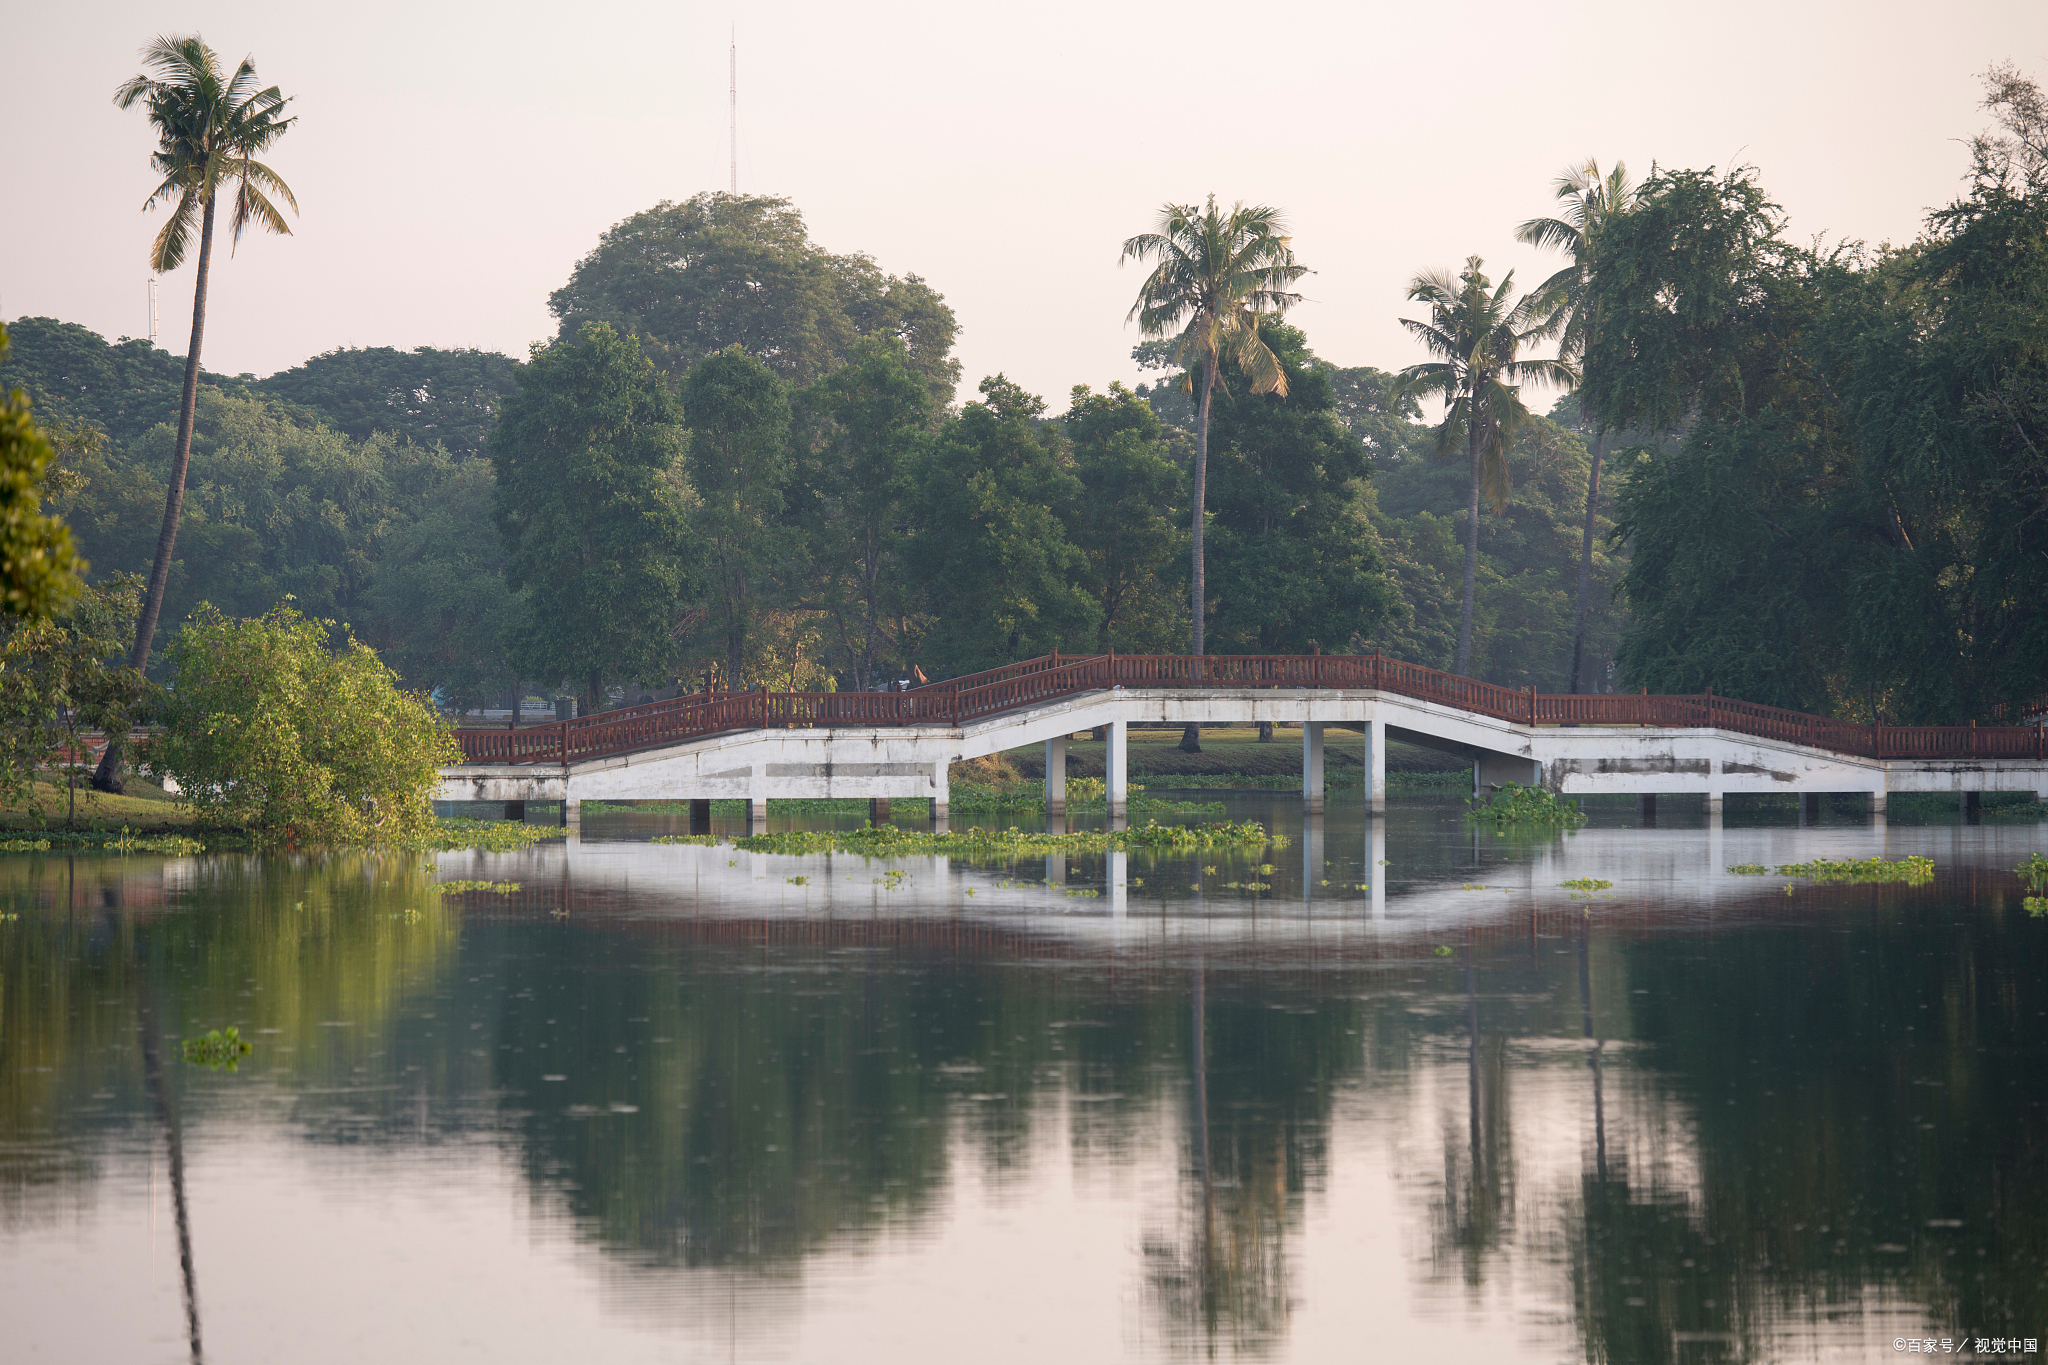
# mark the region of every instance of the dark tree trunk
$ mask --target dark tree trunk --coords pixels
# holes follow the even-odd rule
[[[1584,641],[1590,589],[1590,571],[1599,483],[1604,453],[1605,428],[1603,423],[1596,427],[1596,439],[1591,457],[1578,582],[1571,669],[1568,690],[1575,694],[1582,691]]]
[[[1454,673],[1467,676],[1470,665],[1476,571],[1481,476],[1481,429],[1477,412],[1468,410],[1468,453],[1470,461],[1470,482],[1466,554],[1461,601],[1460,622]],[[1470,406],[1476,409],[1476,401]]]
[[[1204,358],[1202,388],[1198,404],[1192,509],[1191,580],[1191,653],[1199,657],[1205,653],[1205,621],[1206,591],[1205,558],[1206,467],[1212,394],[1216,378],[1216,356]],[[1185,727],[1179,748],[1182,752],[1200,753],[1199,725],[1191,723]]]
[[[595,714],[603,709],[604,698],[602,676],[600,670],[590,670],[587,681],[588,691],[584,710],[584,714]]]
[[[159,620],[178,529],[193,436],[214,222],[214,200],[209,195],[204,205],[200,249],[197,263],[192,327],[183,382],[180,419],[162,525],[140,613],[129,665],[140,675],[146,671],[155,629]],[[125,738],[126,718],[118,718],[108,734],[108,745],[92,780],[96,790],[119,794],[123,788],[120,776],[121,752]]]
[[[1257,727],[1257,742],[1266,743],[1274,742],[1274,727],[1271,721],[1260,721]]]

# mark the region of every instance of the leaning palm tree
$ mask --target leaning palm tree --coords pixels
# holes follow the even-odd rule
[[[1445,416],[1433,435],[1437,455],[1450,456],[1462,445],[1470,464],[1466,557],[1455,671],[1463,675],[1469,668],[1476,573],[1480,495],[1484,490],[1497,516],[1504,510],[1510,491],[1507,449],[1519,427],[1530,417],[1518,393],[1522,382],[1572,382],[1577,374],[1568,363],[1553,359],[1521,359],[1520,353],[1527,344],[1553,336],[1565,320],[1550,299],[1540,293],[1514,300],[1512,271],[1494,288],[1475,255],[1455,280],[1441,269],[1416,276],[1406,297],[1430,305],[1430,321],[1400,320],[1438,359],[1403,369],[1396,395],[1438,395],[1446,402]]]
[[[1603,177],[1596,159],[1588,159],[1583,165],[1569,169],[1555,181],[1555,197],[1564,202],[1563,217],[1533,219],[1523,223],[1515,234],[1520,242],[1567,252],[1572,261],[1539,286],[1538,293],[1553,298],[1566,319],[1559,340],[1560,359],[1582,359],[1599,332],[1601,318],[1591,302],[1591,287],[1598,264],[1601,235],[1607,225],[1633,207],[1638,192],[1620,161]],[[1585,511],[1569,691],[1580,692],[1596,506],[1607,431],[1606,422],[1596,419]]]
[[[187,258],[196,228],[198,248],[192,327],[185,368],[180,417],[162,527],[138,620],[130,666],[139,673],[145,669],[161,608],[178,528],[191,449],[217,198],[225,190],[231,199],[230,234],[235,245],[250,225],[288,236],[290,229],[272,196],[297,211],[296,199],[286,184],[255,156],[266,151],[296,120],[281,116],[287,100],[275,86],[261,89],[250,57],[225,77],[217,54],[196,35],[159,36],[142,50],[142,61],[152,74],[137,74],[117,88],[113,101],[123,110],[142,104],[159,139],[151,167],[163,178],[143,206],[173,203],[171,213],[150,247],[150,268],[159,275],[176,269]],[[119,790],[119,745],[110,743],[93,781],[101,790]]]
[[[1205,519],[1208,436],[1212,394],[1220,383],[1228,394],[1225,364],[1241,372],[1253,394],[1287,394],[1287,382],[1281,363],[1259,334],[1261,318],[1280,316],[1301,297],[1288,289],[1308,271],[1296,263],[1282,214],[1274,207],[1237,204],[1226,214],[1219,210],[1212,193],[1204,206],[1168,204],[1161,209],[1155,230],[1126,240],[1121,259],[1154,263],[1126,320],[1136,319],[1145,337],[1176,337],[1175,356],[1187,373],[1186,388],[1194,394],[1199,372],[1192,510],[1191,653],[1205,653]],[[1200,749],[1196,728],[1190,724],[1180,747],[1192,751]]]

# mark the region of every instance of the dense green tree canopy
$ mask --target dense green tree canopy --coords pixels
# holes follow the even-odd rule
[[[1260,331],[1286,376],[1284,388],[1265,394],[1245,392],[1217,397],[1212,414],[1212,625],[1216,643],[1232,653],[1343,652],[1378,626],[1393,604],[1364,498],[1368,468],[1363,446],[1339,418],[1329,372],[1316,364],[1299,329],[1268,321]]]
[[[855,343],[846,364],[822,377],[799,396],[795,446],[796,474],[789,515],[810,555],[799,600],[829,620],[835,667],[853,688],[868,689],[883,677],[903,677],[925,628],[924,595],[913,581],[907,558],[918,482],[931,455],[936,407],[929,385],[909,367],[900,343],[872,337]]]
[[[659,678],[675,654],[673,634],[697,552],[687,533],[692,495],[682,463],[687,440],[679,405],[635,341],[603,323],[589,323],[575,341],[535,347],[489,443],[497,481],[494,515],[507,547],[507,583],[524,594],[522,619],[511,633],[511,653],[523,676],[553,681],[582,680],[586,708],[602,704],[605,678]]]
[[[893,337],[903,345],[907,363],[928,382],[938,403],[949,402],[960,373],[951,353],[958,325],[939,294],[917,276],[888,277],[866,255],[833,255],[810,241],[800,212],[784,198],[706,192],[679,203],[666,201],[614,225],[549,301],[565,340],[576,338],[587,321],[604,321],[639,338],[645,353],[670,375],[683,375],[705,357],[735,344],[758,357],[788,383],[806,385],[843,361],[861,336]]]
[[[1086,559],[1068,537],[1060,517],[1083,492],[1056,428],[1040,425],[1044,402],[999,374],[981,382],[982,401],[968,404],[937,444],[922,474],[913,568],[924,583],[935,619],[925,643],[925,658],[947,673],[969,673],[1058,648],[1085,651],[1097,636],[1100,608],[1079,581]]]
[[[440,443],[456,457],[479,457],[504,398],[516,389],[513,360],[497,352],[419,347],[409,352],[387,347],[332,350],[249,386],[253,391],[311,411],[322,422],[359,441],[384,431],[423,446]]]
[[[1074,470],[1083,490],[1065,514],[1069,535],[1086,560],[1085,584],[1101,612],[1095,649],[1128,652],[1184,652],[1188,642],[1188,609],[1176,589],[1186,570],[1188,535],[1177,523],[1185,508],[1188,482],[1167,430],[1147,403],[1121,384],[1112,384],[1104,395],[1076,385],[1061,425],[1073,451]]]
[[[697,634],[722,663],[723,687],[738,688],[751,685],[745,674],[747,647],[762,611],[776,602],[779,576],[787,580],[794,544],[784,518],[786,491],[793,474],[789,445],[790,405],[787,388],[763,362],[735,344],[702,360],[691,372],[680,389],[689,435],[688,471],[699,500],[691,521],[703,558],[706,618]]]

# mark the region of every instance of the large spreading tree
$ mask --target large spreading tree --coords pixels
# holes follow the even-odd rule
[[[575,341],[535,347],[488,443],[496,476],[495,516],[506,546],[508,584],[525,595],[520,620],[510,633],[513,659],[523,677],[555,681],[582,680],[585,709],[603,705],[606,677],[644,680],[659,675],[676,654],[672,635],[696,552],[688,534],[689,487],[683,461],[687,439],[680,406],[634,340],[601,323],[591,323]]]
[[[295,120],[282,116],[287,100],[276,86],[260,87],[251,57],[226,74],[217,54],[195,34],[158,37],[141,51],[148,72],[132,77],[117,89],[114,102],[122,109],[143,106],[159,142],[151,166],[162,178],[144,208],[170,202],[172,211],[150,247],[150,268],[161,275],[179,268],[198,237],[192,326],[185,365],[178,430],[158,543],[146,583],[129,665],[139,673],[146,669],[170,571],[190,457],[217,202],[224,192],[230,201],[230,236],[236,244],[251,225],[279,235],[291,232],[274,197],[296,212],[296,201],[288,186],[257,156],[273,145]],[[101,789],[119,791],[119,745],[110,744],[93,781]]]

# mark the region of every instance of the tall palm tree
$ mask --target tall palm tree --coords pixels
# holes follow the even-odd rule
[[[118,86],[113,102],[123,110],[142,104],[159,140],[150,164],[164,178],[144,203],[145,211],[164,202],[174,207],[150,248],[150,269],[164,275],[184,263],[196,228],[199,236],[192,329],[185,368],[179,424],[162,526],[138,621],[130,665],[139,673],[145,669],[161,607],[176,538],[190,456],[217,198],[224,189],[231,197],[231,237],[235,246],[250,225],[284,236],[291,232],[272,195],[298,211],[291,189],[267,166],[257,160],[296,120],[281,116],[287,100],[275,86],[259,89],[253,59],[246,57],[231,75],[224,76],[218,55],[196,35],[160,36],[144,47],[140,56],[151,74],[139,74]],[[93,780],[101,790],[119,790],[119,746],[111,742]]]
[[[1260,336],[1260,319],[1280,316],[1302,297],[1288,288],[1309,271],[1295,261],[1282,213],[1271,206],[1235,204],[1227,214],[1219,210],[1213,193],[1204,205],[1163,205],[1154,231],[1127,239],[1120,258],[1154,263],[1126,320],[1137,320],[1145,337],[1176,337],[1175,357],[1188,373],[1187,387],[1192,391],[1199,370],[1192,510],[1191,653],[1205,653],[1205,551],[1206,469],[1212,393],[1223,379],[1226,363],[1244,375],[1252,393],[1287,395],[1287,381],[1279,360]],[[1183,750],[1199,751],[1198,731],[1190,724],[1181,743]]]
[[[1455,671],[1463,675],[1469,668],[1476,573],[1480,495],[1483,489],[1498,516],[1511,492],[1506,452],[1518,427],[1530,417],[1518,391],[1524,382],[1572,382],[1577,376],[1569,363],[1553,359],[1521,359],[1526,345],[1553,336],[1566,319],[1549,298],[1540,293],[1514,299],[1512,270],[1496,288],[1484,273],[1482,258],[1473,256],[1455,280],[1442,270],[1417,275],[1409,286],[1407,298],[1429,304],[1432,317],[1426,323],[1402,318],[1402,323],[1437,359],[1403,369],[1396,395],[1439,395],[1446,403],[1444,419],[1435,432],[1435,453],[1448,457],[1462,444],[1471,465],[1466,554]]]
[[[1555,197],[1564,203],[1563,217],[1533,219],[1523,223],[1515,234],[1520,242],[1567,252],[1572,261],[1539,286],[1539,293],[1554,299],[1566,318],[1559,342],[1560,359],[1582,359],[1599,330],[1601,318],[1590,300],[1601,235],[1606,225],[1633,208],[1638,191],[1620,161],[1603,177],[1596,159],[1569,169],[1555,181]],[[1605,421],[1596,418],[1586,503],[1569,690],[1580,692],[1596,506],[1607,430]]]

